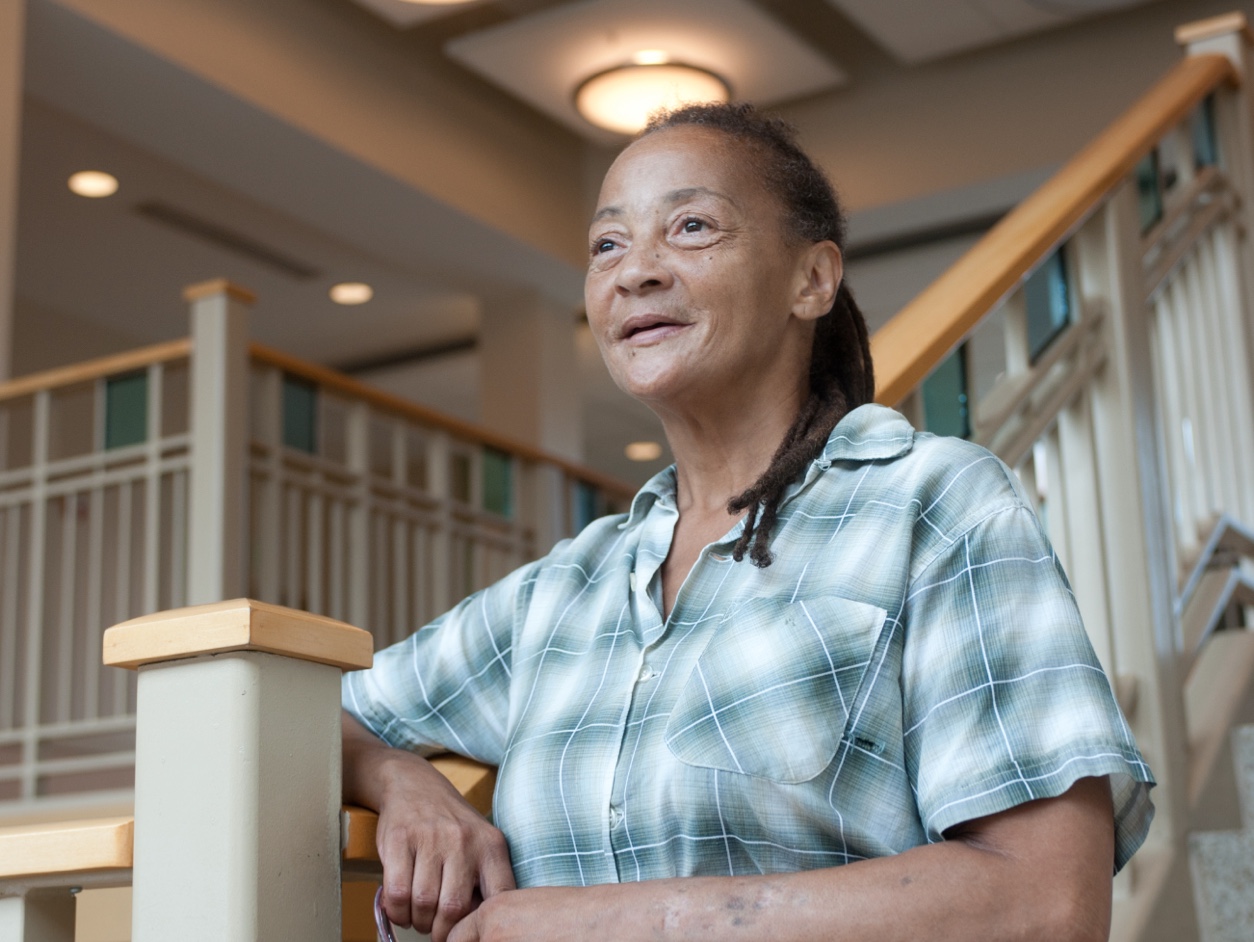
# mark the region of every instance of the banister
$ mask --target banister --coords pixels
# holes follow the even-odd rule
[[[371,386],[333,369],[309,362],[254,341],[250,346],[250,355],[253,359],[275,367],[285,372],[352,397],[364,400],[377,407],[511,454],[523,459],[555,465],[571,476],[623,500],[631,500],[637,489],[622,481],[473,423],[463,421],[411,402]]]
[[[180,338],[79,363],[31,374],[0,384],[0,402],[50,389],[72,385],[139,369],[151,365],[189,357],[191,350],[191,338]]]
[[[16,879],[36,883],[45,878],[55,879],[58,875],[113,874],[121,882],[128,882],[133,856],[134,818],[126,816],[0,827],[0,879]]]
[[[1217,55],[1193,55],[1176,64],[1154,87],[1036,191],[997,224],[957,262],[873,335],[872,346],[877,382],[876,401],[895,406],[973,330],[981,319],[1031,271],[1036,264],[1082,222],[1174,125],[1209,94],[1223,84],[1237,86],[1241,79],[1229,58]]]

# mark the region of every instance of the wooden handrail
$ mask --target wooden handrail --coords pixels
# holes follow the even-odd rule
[[[9,879],[107,871],[122,871],[131,869],[133,854],[133,817],[112,817],[4,827],[0,828],[0,877]]]
[[[187,358],[191,351],[191,338],[182,338],[32,374],[0,384],[0,402],[53,388],[69,386],[139,369],[158,363]]]
[[[637,489],[624,482],[478,425],[454,418],[383,391],[330,368],[309,362],[259,343],[251,343],[250,356],[254,359],[280,369],[285,372],[352,397],[362,399],[379,408],[449,432],[460,437],[473,440],[526,460],[545,462],[559,467],[569,475],[621,499],[630,501]]]
[[[17,880],[52,877],[62,873],[68,877],[109,871],[121,873],[132,869],[134,848],[134,817],[127,816],[63,821],[0,828],[0,879]],[[495,769],[459,756],[448,754],[431,758],[432,763],[476,809],[485,815],[489,813],[496,774]],[[342,858],[346,861],[378,861],[375,843],[377,816],[375,812],[355,806],[344,806],[342,810]]]
[[[965,255],[887,323],[871,338],[879,403],[895,405],[905,398],[1049,252],[1082,222],[1156,144],[1201,101],[1221,84],[1239,85],[1239,75],[1229,58],[1219,55],[1196,55],[1183,59],[1141,99],[981,239]]]

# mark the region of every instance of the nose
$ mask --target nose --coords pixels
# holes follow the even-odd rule
[[[673,280],[662,248],[655,242],[651,240],[647,242],[638,241],[633,242],[626,252],[616,271],[615,287],[618,294],[622,296],[645,293],[668,286]]]

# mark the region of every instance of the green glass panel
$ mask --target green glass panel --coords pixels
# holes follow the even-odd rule
[[[318,397],[316,385],[300,378],[284,374],[282,392],[283,444],[287,447],[313,454],[317,453],[317,413]]]
[[[576,482],[573,492],[573,503],[572,514],[574,526],[574,532],[578,533],[600,515],[598,505],[598,494],[595,488],[584,482]]]
[[[512,463],[509,454],[490,447],[485,447],[482,454],[483,482],[483,506],[485,510],[506,517],[512,516]]]
[[[944,361],[923,382],[922,389],[925,423],[926,429],[934,434],[966,438],[971,434],[964,344]]]
[[[148,439],[148,376],[146,370],[110,378],[106,382],[106,397],[104,443],[107,450],[142,443]]]
[[[1158,153],[1156,149],[1145,156],[1137,165],[1135,172],[1138,194],[1141,228],[1141,232],[1146,232],[1162,218],[1163,206]]]
[[[1214,113],[1214,95],[1207,97],[1195,111],[1191,123],[1191,134],[1195,165],[1198,169],[1209,166],[1218,166],[1219,156]]]
[[[450,457],[450,487],[451,495],[455,500],[465,503],[471,503],[471,463],[468,455],[455,451]]]
[[[1065,256],[1061,249],[1040,266],[1026,281],[1024,290],[1025,294],[1029,359],[1032,363],[1066,327],[1071,320],[1071,309],[1069,285]]]

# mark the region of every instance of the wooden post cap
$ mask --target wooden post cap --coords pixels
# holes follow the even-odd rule
[[[184,288],[183,293],[184,302],[191,303],[204,298],[222,294],[246,304],[253,304],[256,300],[255,293],[224,278],[220,278],[190,285]]]
[[[1178,45],[1184,46],[1232,33],[1240,33],[1247,44],[1254,44],[1254,32],[1251,28],[1245,14],[1239,11],[1235,11],[1181,25],[1175,29],[1175,39]]]
[[[143,665],[203,655],[237,651],[259,651],[327,664],[348,670],[366,668],[372,665],[373,639],[369,632],[329,618],[248,599],[233,600],[166,611],[122,622],[104,632],[103,657],[105,665],[134,669]]]

